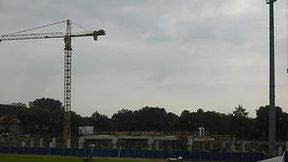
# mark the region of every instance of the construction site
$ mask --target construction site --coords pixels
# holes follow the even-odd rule
[[[150,49],[148,41],[140,45],[138,50],[128,48],[133,54],[141,51],[152,52],[154,54],[160,51],[173,51],[178,54],[187,50],[187,53],[178,56],[168,61],[169,56],[162,56],[156,61],[151,57],[143,59],[142,56],[136,59],[131,55],[134,60],[142,59],[150,62],[147,74],[142,76],[144,66],[130,60],[126,58],[127,63],[119,64],[119,69],[100,70],[104,78],[102,82],[112,81],[107,73],[118,75],[118,70],[128,70],[123,73],[119,73],[120,78],[124,76],[127,80],[121,81],[114,78],[117,84],[107,87],[103,87],[98,83],[93,83],[94,87],[91,93],[96,93],[95,87],[99,85],[103,91],[99,91],[98,98],[91,102],[97,105],[100,96],[108,97],[103,101],[102,106],[109,103],[112,110],[117,103],[116,100],[131,101],[131,105],[127,104],[119,105],[123,108],[116,113],[112,114],[109,108],[109,117],[98,112],[98,108],[90,117],[86,116],[82,117],[82,112],[81,108],[76,109],[81,113],[78,115],[72,104],[72,78],[73,70],[79,67],[73,67],[72,60],[74,53],[72,55],[73,40],[83,36],[93,40],[91,41],[101,41],[102,36],[109,36],[110,32],[105,29],[88,30],[79,32],[74,32],[73,28],[76,26],[83,29],[83,27],[69,19],[26,29],[22,29],[18,31],[0,35],[0,45],[4,47],[6,42],[12,42],[21,46],[21,41],[28,41],[33,40],[36,42],[44,40],[55,40],[64,43],[63,50],[63,69],[57,69],[62,72],[63,83],[62,98],[63,105],[59,104],[55,114],[62,114],[61,119],[61,123],[56,123],[58,131],[61,127],[61,137],[58,132],[45,135],[46,132],[51,130],[51,124],[44,125],[40,123],[27,127],[29,121],[25,115],[37,110],[40,107],[44,113],[49,106],[45,107],[41,107],[42,102],[37,106],[37,101],[44,101],[49,99],[44,98],[30,102],[26,105],[21,103],[5,104],[0,104],[4,114],[0,114],[0,153],[10,154],[65,155],[80,156],[84,154],[85,150],[90,150],[91,155],[103,157],[115,157],[152,158],[161,159],[173,156],[182,157],[190,161],[238,161],[253,162],[276,156],[282,156],[284,152],[288,149],[288,143],[286,135],[286,130],[281,130],[287,127],[285,107],[278,107],[275,99],[278,94],[274,91],[277,87],[277,80],[275,76],[277,73],[277,64],[275,67],[275,51],[274,24],[274,6],[277,0],[266,0],[266,3],[269,7],[269,30],[268,35],[269,40],[268,49],[269,57],[267,66],[269,66],[269,85],[265,87],[269,89],[268,100],[269,104],[262,106],[256,110],[254,105],[259,103],[260,99],[255,96],[255,100],[250,98],[243,99],[245,95],[251,93],[246,91],[238,89],[234,92],[231,91],[231,87],[238,88],[243,85],[249,85],[254,96],[261,94],[255,90],[258,85],[248,84],[249,80],[241,81],[234,81],[242,78],[234,74],[229,75],[231,83],[223,83],[229,79],[216,75],[210,80],[210,76],[218,70],[214,69],[212,63],[203,58],[199,59],[210,65],[208,77],[204,78],[204,72],[200,73],[201,68],[197,67],[197,61],[192,64],[184,65],[186,54],[195,52],[208,49],[207,40],[194,50],[188,49],[187,41],[179,45],[179,49],[169,49],[168,43],[162,46],[160,42],[155,43],[163,48],[162,50],[155,48]],[[196,111],[190,111],[188,107],[199,101],[205,103],[210,101],[210,108],[212,103],[220,107],[220,98],[225,102],[251,102],[256,112],[253,117],[248,116],[249,112],[240,104],[235,109],[232,113],[227,112],[223,113],[219,113],[215,111],[206,111],[200,108]],[[134,107],[133,102],[139,102],[148,95],[143,93],[147,90],[149,95],[147,100],[154,104],[160,103],[172,107],[185,100],[194,99],[190,104],[183,104],[185,108],[179,116],[175,114],[158,107],[151,107],[147,106],[137,110],[130,110],[125,107]],[[187,21],[188,17],[182,16],[179,21],[172,19],[168,21],[172,25],[171,29],[167,29],[169,37],[165,36],[161,38],[149,33],[144,30],[140,32],[145,40],[172,40],[179,35],[186,39],[188,34],[175,33],[174,27],[180,25],[182,21]],[[229,56],[227,65],[222,67],[219,74],[221,74],[234,68],[228,68],[232,64],[239,65],[244,69],[245,73],[254,71],[248,68],[248,63],[237,62],[233,57]],[[192,80],[188,87],[195,87],[188,91],[184,85],[188,85],[188,77],[183,77],[186,73],[180,74],[186,68],[197,69],[197,76],[192,78],[204,79],[200,81]],[[143,117],[150,118],[155,120],[159,118],[161,125],[154,125],[141,128],[141,121],[134,119],[138,117],[142,119],[144,123],[149,123],[149,119],[145,121]],[[210,42],[213,47],[209,51],[209,55],[214,54],[215,49],[219,49],[220,45],[213,45],[218,39],[227,41],[225,37],[217,32],[218,34],[210,34],[218,38]],[[230,46],[236,49],[237,43],[233,44],[235,40],[223,45],[221,52],[226,51]],[[65,25],[65,32],[49,30],[58,25]],[[278,72],[283,80],[283,74],[287,75],[288,71],[288,55],[284,74],[283,71],[283,65],[281,65],[282,71]],[[200,91],[203,80],[208,80],[210,84],[205,86],[205,93]],[[132,85],[143,90],[137,92],[122,85]],[[109,52],[116,51],[123,46],[128,47],[127,42],[117,46]],[[112,89],[119,92],[116,94],[106,93],[106,89]],[[56,121],[51,113],[47,122],[52,123]],[[252,51],[253,48],[247,43],[244,49]],[[258,128],[251,132],[240,132],[244,130],[249,131],[253,126]],[[191,92],[195,91],[193,97],[183,95]],[[135,78],[141,78],[146,81],[134,82]],[[180,99],[174,102],[172,101],[178,93]],[[76,127],[73,123],[73,118],[79,120]],[[161,99],[161,95],[167,97],[164,104]],[[283,100],[283,93],[281,88],[281,103],[285,104]],[[117,121],[125,119],[126,123],[119,124]],[[227,93],[222,93],[223,87],[228,88]],[[179,63],[173,64],[170,62],[177,62],[175,58],[179,58]],[[153,73],[157,68],[161,69],[159,73]],[[138,74],[133,76],[128,76],[129,72]],[[226,34],[227,28],[219,30]],[[137,98],[135,94],[143,94],[143,96]],[[152,110],[160,114],[153,116]],[[24,109],[16,113],[19,107]],[[218,129],[212,130],[213,127],[221,127]],[[179,77],[186,81],[178,81]],[[280,86],[285,87],[284,83],[281,82]],[[262,94],[263,86],[259,86]],[[112,63],[119,62],[116,58]],[[190,35],[197,37],[198,33]],[[219,90],[217,93],[212,91],[217,89]],[[205,121],[200,118],[206,116]],[[248,128],[249,123],[254,125]],[[284,36],[281,41],[285,43]],[[192,38],[195,40],[200,40],[200,38]],[[128,98],[122,97],[126,95],[130,96]],[[95,123],[99,124],[102,128],[98,127]],[[278,131],[283,131],[280,136]],[[172,73],[175,77],[169,77]],[[207,99],[206,97],[212,97],[213,99]],[[11,108],[11,112],[5,110]],[[227,124],[227,121],[235,123]],[[107,125],[101,125],[101,121]],[[164,128],[168,123],[172,124]],[[162,19],[168,18],[163,15]],[[145,89],[150,86],[151,90]],[[237,95],[238,99],[232,98]],[[196,107],[202,104],[195,104]],[[202,27],[198,27],[199,32]],[[249,77],[251,82],[253,77]],[[197,96],[202,94],[202,98]],[[215,123],[210,122],[215,119]],[[204,126],[209,125],[208,129]],[[210,32],[207,29],[206,34]],[[206,52],[200,52],[202,55]],[[218,57],[213,60],[219,60]],[[81,100],[77,98],[78,103]],[[281,125],[275,125],[281,122]],[[79,134],[76,133],[79,128]],[[159,33],[162,31],[157,29]],[[205,31],[201,34],[205,35]],[[220,61],[222,65],[224,61]],[[97,73],[97,69],[93,72]],[[227,99],[229,95],[231,99]],[[124,116],[128,114],[132,116]],[[98,130],[93,130],[97,127]],[[38,133],[33,134],[33,131]],[[281,47],[282,52],[284,48]],[[72,128],[74,134],[72,135]],[[225,132],[220,131],[225,130]],[[228,131],[233,130],[233,132]]]

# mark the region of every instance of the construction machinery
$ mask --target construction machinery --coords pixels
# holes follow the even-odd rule
[[[101,29],[101,30],[92,31],[88,32],[84,32],[72,33],[71,28],[71,20],[67,20],[58,22],[51,24],[46,25],[25,30],[8,34],[2,35],[0,37],[0,42],[5,41],[16,40],[39,39],[60,38],[64,38],[65,47],[64,48],[64,110],[63,137],[63,146],[67,148],[70,148],[71,138],[71,91],[72,59],[72,55],[71,38],[74,37],[81,37],[92,36],[96,42],[98,36],[100,36],[105,35],[105,31]],[[65,33],[61,32],[39,33],[26,33],[29,31],[35,30],[54,25],[58,24],[61,23],[66,23],[66,31]]]

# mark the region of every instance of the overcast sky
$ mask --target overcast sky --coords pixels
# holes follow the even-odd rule
[[[198,109],[231,113],[239,103],[250,112],[250,116],[254,116],[256,108],[269,103],[268,96],[268,7],[263,0],[84,0],[0,0],[0,34],[10,33],[67,19],[71,19],[73,24],[73,31],[95,30],[104,29],[108,34],[100,38],[95,42],[92,37],[72,39],[73,56],[72,89],[72,110],[83,115],[91,115],[96,110],[109,116],[123,108],[135,110],[146,106],[155,106],[162,107],[179,115],[184,110],[194,111]],[[17,102],[26,103],[42,97],[49,97],[63,101],[63,52],[64,44],[62,39],[45,40],[5,41],[0,43],[0,104],[6,104]],[[286,70],[288,65],[287,42],[287,17],[286,13],[287,0],[280,0],[275,3],[276,75],[276,104],[288,112],[288,77]],[[65,24],[41,30],[41,32],[65,31]]]

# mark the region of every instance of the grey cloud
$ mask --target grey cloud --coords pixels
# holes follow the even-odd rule
[[[72,0],[68,2],[64,0],[39,1],[35,0],[10,0],[8,1],[0,1],[0,16],[1,22],[0,31],[6,33],[46,24],[69,18],[76,23],[92,30],[102,28],[107,31],[107,35],[95,42],[90,38],[73,39],[73,106],[77,112],[81,106],[84,114],[90,115],[92,109],[96,107],[102,112],[112,113],[123,107],[139,108],[145,105],[166,106],[170,110],[176,111],[182,105],[186,105],[214,107],[229,112],[238,104],[244,104],[252,110],[251,106],[265,104],[266,100],[265,92],[267,76],[267,40],[267,7],[259,2],[246,0],[144,0],[90,0],[84,1]],[[1,78],[0,93],[2,102],[7,102],[18,99],[25,101],[38,95],[53,96],[60,99],[62,95],[63,40],[51,40],[42,42],[36,41],[10,42],[1,42],[0,49],[2,56],[0,63],[0,74],[6,78]],[[285,80],[281,77],[279,94],[284,94],[283,89],[288,88]],[[46,31],[65,31],[65,24],[54,29],[50,29]],[[282,99],[278,102],[287,107],[287,101]],[[18,85],[11,91],[4,86],[10,87],[14,84]],[[74,31],[83,30],[74,25]],[[9,61],[15,61],[15,65],[10,65]],[[46,83],[42,87],[38,82]],[[35,91],[28,90],[36,86]],[[246,103],[235,103],[240,100]],[[21,88],[21,84],[27,86]],[[256,101],[251,100],[254,96]],[[16,73],[17,77],[11,74]],[[25,94],[26,99],[21,95]]]

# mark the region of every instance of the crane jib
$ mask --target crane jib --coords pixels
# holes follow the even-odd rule
[[[66,36],[65,33],[59,32],[52,32],[50,33],[36,33],[18,34],[9,34],[0,36],[0,43],[1,41],[16,40],[35,39],[39,39],[56,38],[63,38]],[[70,35],[68,36],[73,37],[78,37],[93,36],[94,40],[97,40],[97,37],[101,35],[105,35],[105,31],[103,30],[99,30],[97,31],[85,32],[73,33]]]

